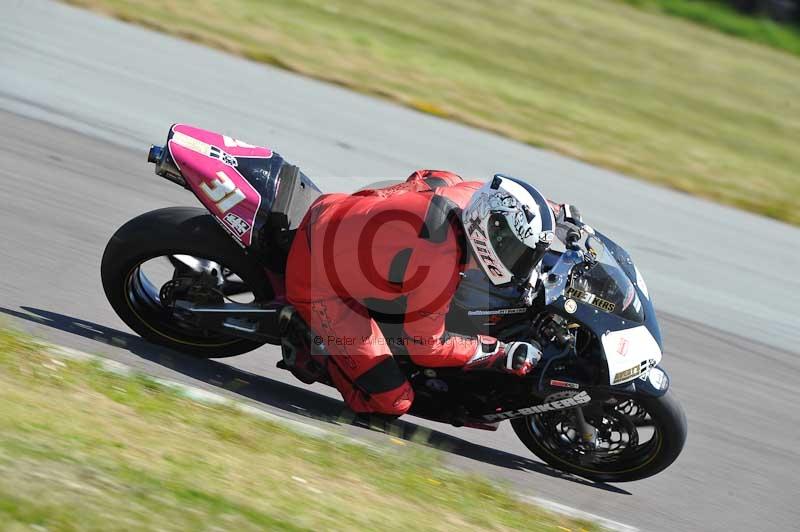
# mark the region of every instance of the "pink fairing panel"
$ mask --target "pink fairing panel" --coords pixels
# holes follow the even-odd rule
[[[172,129],[172,134],[168,144],[170,154],[192,190],[207,209],[214,215],[236,240],[248,247],[252,242],[255,219],[261,203],[261,196],[237,169],[237,157],[260,158],[271,158],[273,153],[270,149],[251,145],[224,135],[182,124],[175,124]]]

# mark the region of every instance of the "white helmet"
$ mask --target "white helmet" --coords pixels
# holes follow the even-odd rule
[[[497,174],[493,179],[476,191],[461,215],[466,234],[478,263],[494,285],[527,281],[541,261],[554,238],[555,219],[545,198],[531,185],[515,178]]]

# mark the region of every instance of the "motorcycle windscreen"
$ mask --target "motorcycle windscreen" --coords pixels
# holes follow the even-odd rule
[[[187,183],[201,202],[233,237],[244,246],[252,244],[256,218],[260,209],[269,209],[275,197],[278,172],[284,160],[269,148],[252,145],[225,135],[182,124],[172,126],[168,142],[170,154]]]

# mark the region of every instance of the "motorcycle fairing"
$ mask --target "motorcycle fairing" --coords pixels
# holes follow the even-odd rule
[[[482,334],[497,337],[501,339],[506,337],[514,330],[516,325],[528,326],[531,318],[531,310],[521,302],[522,294],[518,287],[512,284],[502,287],[495,286],[480,269],[469,269],[464,271],[447,316],[447,330],[456,333],[468,335]]]
[[[662,357],[661,349],[647,328],[643,325],[627,329],[612,331],[607,331],[600,337],[608,366],[610,384],[615,385],[627,382],[637,377],[646,375],[648,371],[659,363]]]
[[[644,325],[663,352],[663,345],[662,338],[654,307],[646,284],[641,274],[629,254],[612,240],[597,230],[594,235],[601,239],[606,247],[616,259],[623,271],[632,281],[642,304],[645,318]]]
[[[563,253],[550,252],[544,262],[546,272],[556,273],[559,281],[550,291],[552,299],[545,299],[548,306],[568,319],[580,323],[589,330],[599,339],[608,372],[608,383],[613,386],[624,384],[637,378],[646,376],[649,370],[660,362],[662,355],[662,346],[661,337],[652,302],[642,289],[643,278],[639,284],[634,263],[626,251],[600,232],[594,231],[595,236],[600,238],[626,276],[633,282],[643,308],[644,322],[640,323],[624,319],[613,313],[605,312],[579,300],[575,300],[576,306],[572,312],[567,312],[564,306],[568,298],[564,292],[570,270],[578,262],[578,256],[573,252],[567,251]]]
[[[263,200],[272,201],[277,190],[276,172],[270,172],[270,160],[275,155],[269,148],[251,145],[230,137],[184,124],[176,124],[171,129],[168,141],[169,153],[188,185],[202,203],[234,238],[244,246],[249,246],[252,242],[256,219]]]

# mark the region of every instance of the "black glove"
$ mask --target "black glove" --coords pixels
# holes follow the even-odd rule
[[[576,206],[570,204],[562,204],[557,217],[557,222],[567,222],[578,225],[582,224],[582,218],[581,214],[579,210]]]

